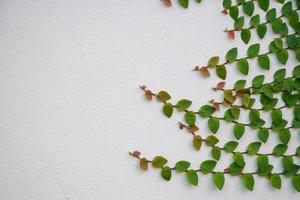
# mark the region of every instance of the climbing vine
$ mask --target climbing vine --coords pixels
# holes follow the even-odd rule
[[[171,165],[166,157],[158,155],[151,159],[146,158],[138,151],[129,152],[130,155],[138,159],[140,168],[146,171],[150,166],[160,170],[161,176],[164,180],[170,181],[173,173],[180,173],[185,175],[188,182],[194,186],[198,185],[199,173],[210,175],[215,186],[221,191],[228,176],[239,176],[244,187],[251,191],[254,189],[255,179],[258,177],[267,179],[271,186],[277,189],[281,188],[283,176],[289,178],[296,191],[300,192],[300,178],[299,169],[300,145],[291,153],[287,153],[292,135],[299,133],[300,125],[300,26],[299,18],[300,0],[223,0],[223,8],[222,13],[231,17],[233,21],[233,28],[226,28],[225,32],[229,39],[234,39],[238,33],[244,44],[248,46],[245,57],[240,57],[238,47],[230,48],[225,54],[223,63],[220,56],[211,56],[206,65],[196,66],[193,70],[199,72],[206,78],[210,77],[213,70],[216,74],[222,80],[212,87],[214,92],[222,92],[223,100],[210,99],[207,104],[199,106],[198,110],[189,109],[193,102],[188,99],[178,99],[175,103],[171,101],[171,95],[165,90],[154,92],[145,85],[140,86],[147,100],[151,101],[155,99],[162,104],[162,112],[167,118],[171,118],[174,112],[182,112],[184,117],[184,122],[178,122],[179,128],[188,132],[192,139],[191,144],[196,151],[200,151],[203,144],[211,149],[211,159],[201,161],[199,168],[194,169],[190,168],[191,162],[184,160],[180,160]],[[273,81],[265,81],[265,74],[258,74],[247,84],[248,79],[241,79],[236,81],[233,87],[227,87],[225,81],[228,77],[227,69],[235,65],[242,76],[247,76],[252,67],[249,63],[250,60],[256,60],[257,66],[266,71],[279,64],[283,67],[273,73]],[[268,51],[262,52],[260,43],[249,44],[252,35],[255,31],[260,39],[264,39],[269,28],[274,36],[269,44]],[[232,126],[233,140],[225,141],[224,145],[219,145],[220,139],[219,128],[225,123]],[[254,132],[258,138],[254,141],[249,141],[248,145],[244,151],[238,151],[239,140],[243,137]],[[272,151],[264,152],[260,149],[268,140],[270,134],[275,134],[280,142],[274,145]],[[223,154],[232,155],[232,162],[223,171],[215,169]],[[206,120],[210,134],[205,137],[199,133],[196,120]],[[253,156],[256,160],[257,166],[255,171],[248,171],[244,169],[247,163],[243,156]],[[281,170],[275,170],[269,158],[281,159]],[[189,0],[178,0],[179,5],[185,8],[189,8]],[[270,1],[274,1],[280,5],[280,9],[270,8]],[[269,115],[271,120],[271,125],[267,125],[262,113]],[[290,58],[298,63],[294,66],[286,66]],[[293,116],[284,116],[283,111],[287,109],[292,111]],[[172,0],[161,0],[167,7],[172,6]],[[240,119],[241,112],[248,116],[248,120],[244,121]],[[292,68],[292,73],[288,74],[286,68]],[[272,63],[270,57],[276,57]],[[222,115],[218,114],[220,110],[224,111]],[[199,4],[201,0],[194,0]],[[255,12],[259,9],[264,12]],[[283,105],[278,104],[283,101]]]

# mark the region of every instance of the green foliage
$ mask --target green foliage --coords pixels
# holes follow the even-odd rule
[[[281,175],[289,178],[296,191],[300,192],[300,177],[299,172],[300,166],[294,162],[294,157],[300,157],[300,146],[291,154],[286,153],[293,133],[298,131],[300,127],[300,64],[293,68],[291,76],[286,70],[289,66],[277,70],[273,75],[273,80],[269,81],[267,76],[263,73],[255,75],[252,81],[246,78],[235,80],[234,87],[230,89],[225,82],[219,82],[214,90],[221,90],[224,96],[223,101],[211,100],[211,105],[202,105],[198,111],[189,110],[193,101],[186,99],[180,99],[176,104],[172,104],[170,94],[163,90],[156,94],[147,89],[146,86],[141,86],[145,93],[146,99],[151,101],[154,97],[163,104],[162,109],[164,115],[169,118],[173,115],[174,109],[183,113],[186,124],[180,123],[179,127],[188,131],[193,138],[192,145],[199,152],[203,142],[211,149],[212,160],[204,160],[197,169],[190,169],[191,163],[185,160],[177,161],[174,167],[167,166],[168,160],[161,156],[156,156],[151,160],[144,158],[137,150],[129,154],[139,159],[139,167],[144,171],[148,170],[149,165],[160,170],[161,178],[170,182],[172,175],[172,171],[185,174],[188,182],[192,185],[197,186],[199,181],[198,172],[205,174],[211,174],[214,185],[220,190],[224,187],[226,175],[237,176],[241,177],[243,186],[250,191],[254,190],[255,176],[265,177],[273,188],[281,190],[282,184]],[[245,44],[249,44],[245,53],[246,57],[238,57],[238,54],[244,54],[236,47],[229,49],[225,56],[225,62],[221,62],[221,56],[213,56],[208,59],[207,66],[195,67],[195,71],[199,71],[209,77],[211,70],[216,70],[216,75],[224,81],[229,75],[229,65],[235,63],[239,72],[245,76],[249,74],[250,64],[259,66],[263,70],[268,70],[272,67],[285,65],[293,59],[300,63],[300,30],[299,13],[300,1],[296,0],[297,8],[293,8],[292,1],[277,0],[281,5],[281,13],[277,13],[276,8],[270,8],[270,0],[223,0],[224,14],[228,12],[233,21],[234,29],[225,29],[230,39],[234,39],[236,33],[240,33],[241,39]],[[261,52],[263,43],[249,43],[255,30],[260,39],[264,39],[269,28],[277,36],[269,43],[267,52]],[[234,140],[224,141],[219,141],[215,134],[219,131],[218,135],[228,133],[221,126],[221,120],[233,124],[233,134]],[[197,133],[199,129],[196,124],[196,117],[197,113],[202,118],[207,118],[207,126],[212,135],[203,138]],[[254,128],[256,132],[258,141],[249,141],[246,149],[240,151],[236,150],[239,145],[239,140],[245,135],[246,129],[250,135]],[[222,152],[233,155],[233,162],[222,171],[213,171],[221,158]],[[263,152],[262,146],[268,141],[270,132],[278,135],[278,142],[273,148],[272,152]],[[257,170],[251,171],[244,170],[246,163],[244,156],[252,156],[256,158]],[[276,171],[269,160],[271,156],[280,157],[283,171]],[[178,0],[181,7],[188,8],[190,0]],[[241,113],[248,113],[248,122],[243,122],[239,120]],[[292,119],[285,115],[282,109],[289,109],[293,111]],[[267,113],[271,119],[271,125],[265,125],[265,114],[261,113]],[[216,112],[224,109],[224,114],[220,116]],[[170,6],[173,2],[166,0],[165,4]],[[271,57],[277,58],[276,63],[271,62]],[[256,4],[264,12],[258,11]],[[202,0],[196,0],[199,4]],[[206,95],[200,94],[201,97]]]

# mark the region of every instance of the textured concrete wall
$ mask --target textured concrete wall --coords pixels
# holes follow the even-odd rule
[[[264,178],[256,178],[255,192],[249,193],[242,188],[238,177],[227,178],[223,192],[216,192],[209,176],[200,175],[200,184],[195,189],[187,184],[183,175],[174,174],[172,182],[166,182],[161,179],[158,170],[151,170],[145,174],[138,169],[136,160],[128,156],[127,151],[137,149],[150,158],[159,153],[169,158],[171,165],[181,159],[191,160],[193,167],[198,167],[201,161],[209,158],[209,148],[204,147],[201,152],[195,152],[191,145],[191,137],[177,128],[177,122],[183,119],[178,112],[173,119],[166,119],[161,112],[161,104],[146,102],[137,85],[145,84],[154,90],[166,89],[173,95],[174,101],[184,97],[194,100],[193,108],[198,110],[200,105],[212,98],[221,98],[220,93],[213,93],[210,87],[215,85],[217,78],[205,79],[190,70],[196,65],[206,64],[208,57],[215,55],[223,56],[230,47],[239,46],[242,51],[246,49],[239,38],[234,41],[229,41],[223,31],[226,27],[232,27],[232,21],[220,13],[222,9],[221,1],[205,1],[200,5],[192,3],[189,10],[181,9],[177,4],[171,9],[166,8],[157,0],[116,0],[112,1],[96,0],[75,1],[67,0],[30,0],[0,1],[0,164],[0,200],[68,200],[125,199],[136,200],[147,199],[152,200],[175,199],[258,199],[296,199],[298,195],[294,191],[288,179],[283,179],[283,190],[274,192]],[[218,135],[222,139],[221,144],[232,138],[232,126],[226,123]],[[256,131],[248,130],[241,142],[240,148],[244,150],[250,139],[256,139]],[[261,150],[269,152],[278,141],[276,134],[271,134],[269,141]],[[241,77],[233,65],[229,72],[228,86]],[[223,169],[231,160],[231,156],[226,155],[218,165],[216,169]],[[253,61],[249,79],[261,71]],[[208,131],[204,120],[199,123],[201,134],[207,135]],[[293,152],[299,142],[299,137],[294,137],[289,152]],[[249,158],[248,170],[255,170],[255,158]],[[281,67],[277,63],[267,75],[267,80],[272,80],[272,72]],[[272,160],[276,170],[281,170],[279,158]],[[274,35],[269,34],[269,39],[261,43],[267,44]],[[286,112],[286,117],[291,120],[291,112]],[[261,51],[268,50],[266,44]],[[252,43],[258,40],[254,32],[255,38]],[[289,66],[293,66],[293,58]]]

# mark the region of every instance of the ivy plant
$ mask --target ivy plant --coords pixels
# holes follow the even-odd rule
[[[211,180],[218,190],[222,190],[231,175],[240,177],[242,185],[249,191],[254,191],[256,178],[266,179],[274,189],[282,189],[282,177],[286,177],[297,192],[300,192],[300,175],[299,171],[300,145],[296,148],[288,151],[291,137],[299,132],[300,126],[300,26],[298,10],[300,10],[300,0],[291,1],[283,0],[222,0],[223,13],[230,16],[233,21],[233,28],[224,30],[228,35],[229,39],[235,39],[235,34],[239,33],[243,43],[247,45],[246,56],[241,57],[242,52],[236,46],[224,53],[223,59],[219,56],[211,56],[205,65],[195,67],[193,71],[198,71],[205,77],[211,77],[211,71],[215,70],[217,77],[221,79],[212,90],[222,92],[223,96],[221,100],[212,99],[206,104],[198,106],[198,110],[191,109],[193,102],[185,97],[174,102],[170,93],[165,90],[154,92],[144,85],[140,86],[144,93],[145,98],[149,101],[157,100],[162,106],[162,115],[171,119],[175,112],[182,113],[182,121],[178,123],[180,129],[187,131],[192,138],[191,145],[196,151],[200,151],[205,146],[210,149],[210,158],[199,162],[198,168],[191,168],[191,162],[184,160],[180,160],[171,165],[165,156],[159,155],[155,156],[151,159],[146,158],[138,151],[129,152],[130,155],[138,159],[138,164],[142,170],[147,171],[150,166],[159,170],[163,180],[170,181],[174,173],[183,174],[190,185],[195,186],[199,185],[199,173],[211,176]],[[266,81],[265,73],[258,74],[251,80],[245,78],[251,71],[251,67],[259,67],[266,73],[270,68],[278,65],[282,66],[276,70],[271,81]],[[274,35],[268,45],[267,51],[262,51],[262,44],[258,42],[249,44],[254,30],[260,39],[265,39],[268,28]],[[232,87],[227,87],[225,80],[230,76],[227,72],[229,67],[236,67],[243,78],[236,80]],[[279,141],[274,145],[271,151],[263,151],[261,147],[267,143],[270,135],[275,135]],[[218,164],[224,154],[232,155],[232,162],[224,169],[219,169]],[[210,133],[207,137],[201,134],[197,125],[198,120],[205,120]],[[256,134],[256,139],[248,141],[248,145],[244,150],[240,150],[240,139],[251,134]],[[256,170],[252,171],[245,170],[247,163],[246,156],[256,159]],[[189,8],[190,0],[178,0],[179,5],[183,8]],[[279,159],[281,163],[280,170],[275,170],[271,159]],[[232,140],[226,141],[222,139],[222,134],[232,134]],[[271,1],[277,2],[281,9],[271,8]],[[231,126],[231,130],[220,131],[225,123]],[[172,0],[162,0],[167,7],[172,6]],[[293,66],[288,66],[289,60],[294,60],[297,64]],[[242,114],[248,116],[247,121],[240,119]],[[255,60],[256,64],[250,67],[250,60]],[[292,73],[288,75],[286,68],[292,68]],[[269,117],[271,123],[267,125],[265,116]],[[285,115],[285,110],[289,110],[293,115]],[[194,1],[200,4],[200,0]]]

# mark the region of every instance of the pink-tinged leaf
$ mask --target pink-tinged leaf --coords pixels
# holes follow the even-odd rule
[[[152,99],[152,92],[150,90],[146,90],[145,92],[145,96],[148,101],[151,101]]]
[[[217,111],[220,111],[220,103],[216,102],[215,103],[214,101],[213,106]]]
[[[234,40],[235,38],[235,32],[233,31],[227,31],[228,38]]]
[[[229,14],[227,13],[229,12],[225,9],[221,12],[225,15]]]
[[[216,87],[216,89],[221,90],[224,88],[225,84],[225,82],[219,82]]]
[[[172,5],[172,4],[171,0],[163,0],[164,4],[168,7],[171,7]]]

